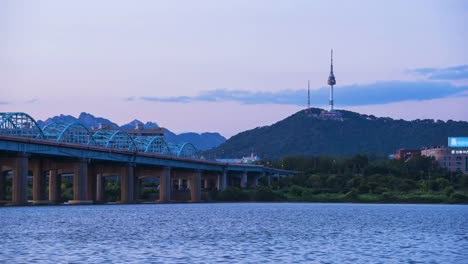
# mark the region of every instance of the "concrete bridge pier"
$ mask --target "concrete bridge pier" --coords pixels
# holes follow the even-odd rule
[[[140,198],[140,193],[142,181],[138,176],[138,175],[134,170],[134,174],[135,174],[133,179],[134,181],[133,185],[133,189],[134,201],[137,202]]]
[[[259,179],[265,177],[266,173],[264,172],[263,172],[259,173],[260,174],[254,176],[251,183],[251,187],[254,188],[258,187],[259,183]]]
[[[161,203],[165,203],[170,201],[171,193],[171,167],[164,167],[162,170],[160,178],[160,196],[158,202]]]
[[[133,165],[129,164],[131,165],[127,165],[123,168],[122,169],[120,174],[121,178],[121,198],[120,202],[123,203],[133,203],[134,201],[134,173],[134,169]]]
[[[218,174],[217,177],[217,187],[218,191],[224,191],[226,189],[227,185],[227,175],[226,171],[222,171],[224,172]]]
[[[2,203],[6,198],[6,171],[4,171],[4,169],[0,164],[0,203]]]
[[[103,203],[106,201],[105,196],[105,184],[103,174],[99,173],[96,177],[96,201],[99,203]]]
[[[191,178],[189,181],[189,187],[191,195],[191,202],[201,202],[201,182],[202,174],[201,170],[196,170],[196,171],[192,173]]]
[[[16,157],[14,161],[13,175],[12,188],[12,205],[27,205],[27,187],[28,165],[28,155],[21,155]]]
[[[61,176],[57,174],[57,170],[53,169],[52,169],[50,170],[49,171],[49,203],[56,204],[54,203],[59,203],[61,200],[60,196],[61,190]]]
[[[45,196],[45,182],[46,178],[44,173],[43,168],[42,160],[35,160],[33,164],[33,170],[32,168],[33,174],[33,204],[36,205],[47,204],[49,203]]]
[[[91,200],[87,200],[87,195],[86,188],[87,190],[88,168],[88,164],[86,160],[82,160],[74,164],[73,169],[74,174],[73,179],[73,200],[69,200],[69,204],[74,205],[91,204],[94,202]]]
[[[90,166],[88,167],[87,182],[86,195],[86,199],[94,202],[97,201],[97,189],[96,170],[95,166]]]
[[[248,179],[248,175],[246,171],[245,170],[242,174],[241,179],[241,187],[242,189],[247,188]]]

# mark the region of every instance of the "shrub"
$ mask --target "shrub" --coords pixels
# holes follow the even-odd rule
[[[296,185],[292,185],[290,189],[290,193],[295,196],[302,196],[303,192],[303,188],[299,186]]]
[[[356,188],[352,188],[349,192],[345,194],[344,198],[347,200],[353,201],[358,199],[359,197],[359,192]]]
[[[444,189],[444,191],[447,197],[450,197],[454,192],[454,188],[451,186],[447,187]]]
[[[247,201],[249,200],[249,196],[248,193],[244,192],[240,189],[236,187],[229,186],[223,191],[218,193],[217,198],[217,200],[222,201]]]
[[[455,192],[451,194],[449,201],[452,203],[468,203],[468,196],[457,192]]]

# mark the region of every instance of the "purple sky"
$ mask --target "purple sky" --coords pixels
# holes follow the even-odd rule
[[[422,118],[468,120],[468,55],[466,48],[468,41],[468,3],[464,1],[249,1],[12,1],[0,1],[0,112],[23,111],[40,120],[59,114],[79,115],[83,111],[124,124],[136,118],[142,121],[153,121],[176,132],[195,131],[215,131],[229,137],[241,131],[274,123],[306,107],[307,80],[311,81],[312,107],[326,107],[328,97],[325,87],[329,70],[329,51],[334,48],[336,85],[335,108],[383,116],[408,119]]]

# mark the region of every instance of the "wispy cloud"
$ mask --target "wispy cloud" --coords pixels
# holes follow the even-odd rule
[[[468,91],[468,86],[455,86],[449,83],[433,82],[406,82],[392,81],[361,85],[344,86],[335,88],[335,100],[337,105],[348,106],[352,106],[376,104],[381,104],[404,101],[427,100],[452,96],[465,96]],[[307,90],[286,90],[274,92],[253,92],[242,90],[236,90],[219,89],[215,90],[202,92],[198,95],[194,96],[164,97],[140,97],[139,100],[161,102],[168,102],[187,103],[199,101],[210,102],[216,102],[233,101],[245,104],[264,104],[305,105],[307,101]],[[311,90],[311,105],[324,105],[328,103],[329,87],[321,87],[323,88]]]
[[[460,66],[456,66],[444,68],[421,68],[410,70],[409,71],[410,73],[414,73],[426,76],[428,79],[435,80],[459,80],[468,79],[468,65],[458,65]]]
[[[35,98],[25,101],[25,103],[30,104],[36,103],[40,100],[38,98]]]

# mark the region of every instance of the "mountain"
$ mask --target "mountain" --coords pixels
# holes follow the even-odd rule
[[[211,149],[218,146],[226,141],[226,139],[218,133],[209,133],[207,132],[199,134],[197,133],[189,132],[187,133],[182,133],[178,135],[175,141],[176,142],[195,142],[197,143],[196,148],[202,150],[206,150]]]
[[[334,155],[345,156],[362,153],[369,154],[388,155],[401,148],[413,149],[428,146],[447,145],[447,136],[468,136],[468,122],[461,121],[421,120],[406,121],[387,118],[380,118],[370,115],[363,115],[348,111],[339,110],[343,115],[343,121],[331,120],[325,120],[314,117],[309,117],[304,110],[270,126],[260,127],[237,134],[218,147],[205,153],[207,158],[236,158],[249,155],[254,152],[262,158],[278,158],[290,155]],[[323,110],[312,107],[312,114],[317,115]]]
[[[112,126],[113,127],[120,127],[115,123],[114,123],[107,119],[100,117],[96,117],[90,114],[83,112],[82,112],[78,118],[78,122],[83,124],[88,127],[99,127],[99,124],[107,124]]]
[[[120,127],[115,123],[114,123],[107,119],[100,117],[95,117],[94,115],[87,113],[83,112],[78,116],[80,117],[76,118],[70,115],[65,115],[61,114],[61,115],[46,119],[45,121],[38,120],[37,122],[40,127],[44,127],[44,126],[54,122],[63,123],[80,123],[89,128],[94,127],[98,127],[100,123],[105,124],[111,125],[113,127]]]
[[[165,137],[168,142],[180,143],[189,142],[195,145],[196,148],[200,150],[208,150],[216,147],[225,142],[227,140],[223,136],[218,133],[209,133],[207,132],[199,134],[198,133],[190,132],[178,134],[178,135],[174,133],[167,129],[163,129],[165,130]]]
[[[120,126],[121,129],[133,129],[135,128],[137,124],[143,124],[143,127],[146,129],[160,128],[159,127],[156,122],[147,122],[146,124],[140,121],[141,120],[134,119],[134,120],[124,125]]]
[[[114,128],[126,130],[135,128],[137,124],[143,124],[143,127],[147,129],[158,128],[158,124],[154,122],[150,122],[144,123],[136,119],[126,124],[119,127],[116,123],[114,123],[107,119],[100,117],[96,117],[91,114],[83,112],[76,118],[70,115],[61,115],[50,118],[44,121],[39,120],[37,122],[40,127],[44,127],[46,125],[54,122],[65,123],[71,123],[75,122],[80,123],[89,128],[94,127],[99,127],[100,123],[109,125]],[[226,141],[226,139],[218,133],[201,133],[201,134],[190,132],[177,135],[164,127],[165,134],[165,138],[167,142],[181,143],[190,142],[199,150],[207,150],[218,146]]]

